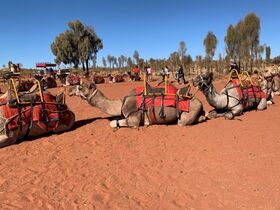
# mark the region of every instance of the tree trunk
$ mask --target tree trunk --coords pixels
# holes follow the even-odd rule
[[[82,64],[83,71],[85,71],[85,66],[83,61]]]
[[[89,70],[88,65],[89,60],[88,59],[85,61],[86,65],[86,73],[89,74]]]

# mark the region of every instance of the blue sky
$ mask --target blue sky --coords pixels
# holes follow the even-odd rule
[[[87,25],[93,26],[96,32],[103,42],[104,47],[98,54],[98,65],[102,64],[101,59],[109,54],[117,57],[121,55],[132,56],[135,49],[143,59],[154,58],[168,58],[171,53],[178,50],[180,41],[184,41],[187,46],[187,53],[193,57],[205,54],[204,50],[203,41],[208,31],[213,31],[218,39],[217,53],[225,54],[224,45],[224,38],[228,24],[235,24],[250,12],[254,12],[261,18],[261,44],[271,45],[272,57],[280,55],[280,29],[279,25],[280,15],[280,0],[274,0],[150,0],[33,0],[1,0],[0,25],[0,68],[10,60],[19,63],[28,68],[34,67],[36,62],[53,62],[54,57],[50,49],[50,45],[58,34],[66,30],[68,22],[78,19]]]

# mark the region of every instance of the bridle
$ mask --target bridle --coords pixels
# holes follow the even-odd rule
[[[209,85],[207,84],[205,79],[200,75],[199,76],[201,81],[199,87],[199,89],[203,91],[204,95],[207,95],[208,92],[211,91],[212,85],[211,84]],[[207,88],[204,88],[205,87]]]
[[[79,86],[77,86],[76,89],[76,95],[80,95],[84,100],[91,101],[92,98],[97,94],[98,90],[97,87],[89,96],[85,96],[79,89]]]
[[[90,100],[97,94],[98,90],[97,87],[93,92],[87,99],[88,101],[92,101]]]

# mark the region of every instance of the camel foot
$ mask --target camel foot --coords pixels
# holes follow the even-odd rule
[[[127,127],[128,125],[127,124],[127,120],[125,119],[121,119],[123,120],[113,120],[110,122],[110,126],[113,128]]]
[[[206,116],[201,115],[200,117],[199,115],[198,122],[199,123],[206,121],[207,117],[206,119]]]
[[[231,112],[227,112],[227,114],[226,112],[224,116],[226,120],[230,120],[234,119],[234,114]]]
[[[272,101],[267,101],[267,105],[271,105],[275,103]]]
[[[216,118],[217,118],[217,114],[218,115],[216,111],[214,110],[210,111],[207,115],[207,118],[211,119]]]
[[[118,128],[117,120],[114,120],[110,122],[110,127],[114,128]]]

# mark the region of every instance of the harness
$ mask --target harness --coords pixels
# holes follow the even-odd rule
[[[31,94],[35,96],[39,95],[40,101],[36,100],[36,97],[31,97],[31,101],[22,101],[20,95],[21,93],[17,92],[17,88],[12,78],[10,81],[11,86],[10,91],[14,91],[15,98],[7,98],[2,98],[0,105],[2,109],[3,114],[6,120],[5,124],[4,129],[12,130],[18,127],[22,131],[23,125],[28,125],[27,129],[25,133],[22,137],[17,139],[17,141],[28,136],[34,124],[34,119],[38,126],[47,131],[56,129],[59,125],[59,123],[65,123],[67,113],[65,112],[70,112],[65,104],[65,100],[62,104],[51,99],[55,96],[43,94],[39,81],[38,80],[39,94],[35,92]],[[54,123],[50,128],[50,123],[54,122]]]

